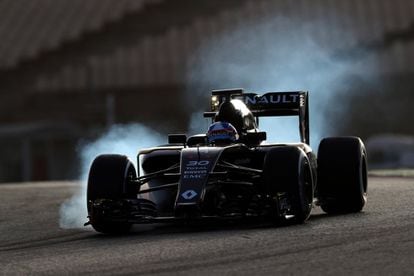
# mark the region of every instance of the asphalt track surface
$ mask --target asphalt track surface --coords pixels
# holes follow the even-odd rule
[[[401,178],[371,177],[369,185],[369,201],[363,213],[338,216],[327,216],[315,207],[311,219],[303,225],[277,227],[266,225],[225,225],[203,226],[155,225],[137,226],[129,236],[108,236],[96,233],[88,228],[80,229],[60,229],[58,225],[59,207],[64,200],[71,196],[77,184],[68,182],[0,185],[0,275],[54,274],[99,274],[103,275],[122,274],[145,275],[149,274],[166,275],[275,275],[284,273],[298,275],[343,275],[347,274],[370,275],[414,275],[414,178]]]

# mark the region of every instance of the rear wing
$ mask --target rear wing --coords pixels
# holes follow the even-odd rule
[[[221,103],[233,99],[239,99],[244,102],[256,118],[267,116],[299,116],[299,128],[301,140],[304,143],[309,144],[309,113],[308,92],[302,91],[278,92],[271,92],[260,95],[253,93],[246,93],[241,89],[227,89],[225,90],[213,90],[211,100],[211,112],[204,112],[204,117],[214,117],[218,111]]]

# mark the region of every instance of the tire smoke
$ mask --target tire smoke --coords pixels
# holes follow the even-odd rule
[[[158,133],[140,124],[130,124],[128,125],[114,125],[97,140],[80,147],[79,152],[81,160],[81,173],[80,180],[81,184],[79,188],[72,197],[63,203],[60,207],[60,219],[59,223],[61,228],[83,228],[83,224],[87,221],[86,194],[87,184],[87,180],[89,169],[95,157],[101,154],[120,154],[127,155],[136,167],[136,157],[138,150],[147,147],[151,147],[160,144],[165,143],[166,138],[163,137]]]
[[[248,91],[260,93],[275,91],[287,91],[304,90],[310,92],[310,122],[312,147],[316,148],[321,138],[332,134],[335,130],[335,126],[330,125],[329,116],[340,116],[344,107],[339,100],[338,96],[345,91],[353,91],[353,84],[348,81],[354,77],[370,79],[375,71],[375,56],[367,53],[358,55],[358,59],[347,58],[337,55],[338,51],[344,52],[347,48],[343,45],[343,41],[326,41],[322,35],[325,31],[332,33],[336,26],[328,26],[322,22],[303,22],[281,17],[265,19],[258,23],[246,26],[224,33],[216,39],[207,41],[193,57],[187,77],[187,90],[190,98],[202,98],[207,101],[212,89],[241,87]],[[279,142],[298,141],[299,137],[297,118],[290,117],[286,118],[261,118],[260,123],[260,128],[268,132],[269,140]],[[199,119],[193,119],[191,123],[193,127],[197,125]],[[343,35],[349,38],[353,35],[348,32]],[[200,130],[205,126],[201,124]],[[339,27],[338,32],[342,31]]]

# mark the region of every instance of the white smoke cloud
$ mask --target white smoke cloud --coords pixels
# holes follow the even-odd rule
[[[342,91],[350,90],[352,84],[347,83],[349,78],[353,76],[361,76],[368,78],[368,72],[374,72],[375,57],[368,55],[362,55],[357,59],[346,59],[335,54],[340,50],[344,50],[344,41],[323,41],[315,36],[326,31],[331,33],[335,31],[342,32],[337,27],[320,22],[304,22],[282,17],[265,19],[253,25],[233,30],[205,43],[193,57],[187,77],[189,97],[194,98],[195,91],[204,91],[197,97],[204,96],[206,100],[211,89],[241,87],[253,92],[286,91],[304,90],[310,92],[311,142],[315,148],[322,137],[329,134],[330,128],[325,117],[328,111],[342,110],[341,102],[332,100]],[[297,118],[289,117],[281,120],[272,118],[263,118],[260,122],[260,128],[267,131],[271,141],[298,141],[299,137]],[[195,118],[192,122],[193,128],[198,124]],[[344,37],[353,37],[348,32]],[[330,107],[335,104],[335,108]]]
[[[98,139],[81,147],[80,152],[81,162],[81,186],[72,197],[63,203],[60,208],[60,227],[65,228],[83,228],[83,224],[87,221],[86,193],[87,185],[87,180],[89,169],[95,157],[101,154],[122,154],[128,156],[136,167],[136,158],[138,151],[143,148],[155,146],[166,142],[166,138],[161,136],[160,134],[140,124],[130,124],[128,125],[114,125],[104,134]]]
[[[205,111],[200,111],[193,113],[190,118],[190,121],[188,129],[188,134],[191,135],[205,133],[211,123],[211,119],[209,118],[203,118],[203,112]]]

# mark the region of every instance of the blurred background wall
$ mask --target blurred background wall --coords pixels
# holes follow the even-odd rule
[[[217,87],[189,82],[199,80],[187,77],[192,74],[194,58],[203,47],[232,31],[251,27],[264,19],[283,18],[297,22],[317,22],[320,27],[312,28],[308,33],[317,44],[335,58],[344,60],[374,59],[375,69],[370,72],[359,71],[349,75],[348,85],[341,87],[334,105],[341,106],[341,116],[330,116],[334,109],[327,109],[328,135],[353,134],[368,140],[374,138],[373,160],[384,158],[384,152],[374,152],[381,135],[404,137],[409,148],[413,146],[409,137],[413,135],[414,66],[414,1],[408,0],[225,0],[34,0],[0,0],[0,182],[57,179],[75,179],[79,174],[79,157],[77,149],[84,142],[96,138],[112,124],[140,122],[162,133],[187,131],[190,127],[191,115],[208,102],[209,90]],[[290,29],[288,36],[295,36],[295,30],[284,24],[283,29]],[[243,43],[249,43],[254,37],[249,36]],[[297,44],[301,43],[302,37],[297,37]],[[223,80],[222,87],[228,86]]]

